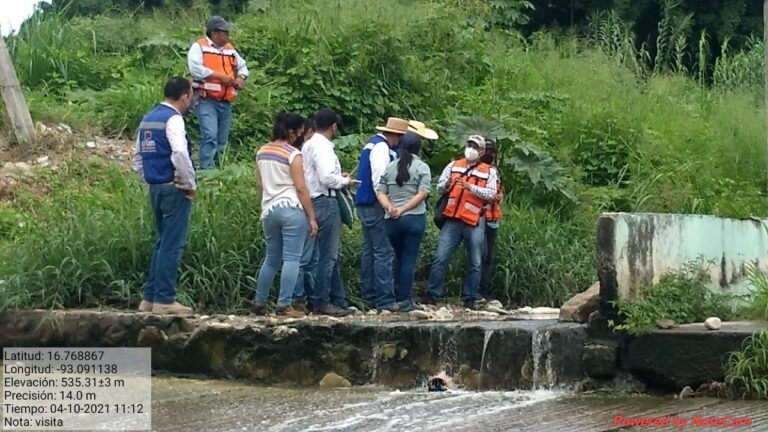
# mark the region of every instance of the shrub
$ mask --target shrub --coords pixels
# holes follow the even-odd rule
[[[762,399],[768,399],[768,331],[760,331],[745,339],[742,350],[731,353],[726,364],[726,382],[744,397],[752,397]]]
[[[702,321],[711,316],[716,316],[724,320],[730,320],[735,315],[733,308],[730,304],[731,296],[712,292],[706,285],[710,280],[704,264],[700,262],[693,262],[686,265],[680,270],[663,275],[657,284],[648,286],[641,286],[638,290],[638,297],[635,301],[623,300],[614,301],[614,305],[622,316],[623,323],[610,323],[615,330],[626,331],[632,334],[641,334],[655,327],[660,320],[668,319],[680,324]]]

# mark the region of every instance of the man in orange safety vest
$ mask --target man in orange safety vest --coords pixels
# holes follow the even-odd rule
[[[206,22],[206,36],[193,43],[188,53],[188,67],[193,79],[193,85],[197,102],[195,109],[198,119],[201,134],[199,154],[201,169],[210,169],[220,164],[220,157],[227,143],[232,119],[231,103],[236,99],[238,92],[243,86],[249,74],[246,63],[229,41],[230,24],[220,16],[213,16]]]

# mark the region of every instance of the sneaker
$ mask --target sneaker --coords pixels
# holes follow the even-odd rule
[[[420,297],[419,302],[420,303],[426,305],[434,305],[436,304],[436,300],[430,295],[426,293]]]
[[[153,303],[153,307],[152,312],[156,314],[193,314],[193,309],[182,305],[177,302],[173,302],[175,303],[167,304]]]
[[[401,311],[398,303],[394,303],[392,304],[382,308],[376,308],[379,312],[384,311],[386,311],[384,310],[394,313]]]
[[[336,317],[344,317],[350,315],[352,312],[347,309],[343,309],[335,305],[329,304],[330,305],[325,305],[319,308],[315,312],[321,315],[326,315]]]
[[[152,312],[153,310],[153,302],[145,301],[147,300],[142,300],[139,305],[138,310],[140,312]]]
[[[290,318],[303,318],[307,315],[302,311],[295,309],[291,306],[278,306],[276,312],[277,316],[282,316]]]
[[[476,306],[475,301],[464,301],[464,308],[471,310],[476,310]]]

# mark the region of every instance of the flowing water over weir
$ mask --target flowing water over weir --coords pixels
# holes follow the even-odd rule
[[[615,416],[636,417],[659,417],[675,415],[690,419],[694,416],[729,416],[752,418],[752,428],[731,428],[727,430],[768,430],[768,402],[728,401],[706,398],[680,400],[648,397],[625,398],[572,395],[561,391],[545,390],[500,392],[496,391],[428,393],[420,390],[397,391],[374,387],[331,390],[270,388],[243,385],[237,382],[201,381],[159,377],[153,384],[153,430],[166,432],[195,430],[222,431],[294,432],[303,431],[387,432],[396,431],[482,432],[509,431],[575,432],[612,431],[620,429],[613,425]],[[698,427],[690,430],[717,430]]]

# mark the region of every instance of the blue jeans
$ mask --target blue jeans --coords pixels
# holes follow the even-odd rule
[[[200,146],[199,153],[201,169],[212,169],[219,165],[220,161],[220,157],[227,143],[232,119],[231,103],[219,101],[207,98],[202,98],[195,109],[198,119],[200,130]]]
[[[395,301],[392,261],[394,253],[388,237],[384,216],[385,212],[379,203],[370,206],[357,206],[357,211],[362,224],[363,244],[360,273],[361,279],[361,295],[364,301],[377,308],[391,307]]]
[[[293,295],[297,282],[302,254],[309,227],[308,221],[304,210],[294,207],[277,207],[267,214],[262,221],[264,236],[266,243],[266,256],[258,275],[255,302],[265,305],[271,287],[279,267],[282,263],[280,287],[277,306],[291,306]]]
[[[315,269],[313,261],[315,248],[316,239],[312,238],[307,235],[304,244],[302,255],[300,262],[299,273],[293,296],[293,301],[304,301],[313,297],[315,284],[314,277]]]
[[[420,214],[418,215],[406,215],[396,219],[386,219],[386,227],[390,242],[394,250],[395,256],[398,262],[397,277],[399,283],[397,287],[396,298],[397,303],[406,302],[410,303],[412,299],[412,291],[419,251],[422,239],[426,230],[426,214]]]
[[[304,251],[300,263],[299,274],[293,296],[294,301],[303,301],[307,300],[309,308],[312,309],[312,299],[314,298],[315,286],[315,279],[316,271],[319,259],[319,249],[315,249],[316,239],[307,237],[304,247]],[[341,255],[339,255],[337,262],[332,273],[331,284],[331,288],[329,294],[329,302],[344,309],[348,308],[345,289],[340,275]]]
[[[485,233],[485,219],[481,218],[479,225],[475,227],[470,226],[459,220],[453,219],[447,220],[439,234],[436,256],[432,264],[430,271],[428,293],[432,298],[437,299],[442,297],[444,289],[444,283],[448,264],[463,239],[465,246],[468,260],[463,287],[463,301],[474,301],[479,284]]]
[[[331,288],[329,294],[330,303],[346,310],[349,307],[346,295],[345,287],[342,280],[340,270],[342,263],[341,253],[339,253],[336,264],[334,267],[331,278]]]
[[[335,303],[340,301],[339,296],[346,302],[346,297],[340,279],[340,272],[337,266],[339,261],[341,226],[341,220],[338,205],[335,197],[320,196],[312,200],[318,225],[318,233],[316,237],[312,261],[309,266],[314,275],[314,291],[310,299],[314,310],[318,310],[331,302],[331,292],[333,288]]]
[[[480,278],[478,297],[489,297],[491,294],[491,289],[490,284],[492,277],[492,272],[491,268],[493,259],[495,244],[499,228],[492,228],[488,226],[485,231],[484,238],[485,238],[484,245],[481,272],[481,280]]]
[[[169,184],[149,185],[149,197],[157,233],[157,238],[152,253],[149,270],[143,293],[143,299],[150,302],[165,304],[170,304],[175,301],[177,274],[188,232],[192,204],[184,192]]]

